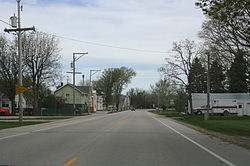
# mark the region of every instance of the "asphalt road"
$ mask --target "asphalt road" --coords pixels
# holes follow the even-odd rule
[[[246,149],[227,143],[221,141],[193,130],[166,118],[162,118],[142,110],[138,110],[134,112],[128,111],[108,115],[100,114],[63,120],[34,126],[28,126],[14,129],[0,130],[0,165],[9,166],[91,166],[225,166],[230,166],[239,165],[246,166],[250,165],[250,151]]]

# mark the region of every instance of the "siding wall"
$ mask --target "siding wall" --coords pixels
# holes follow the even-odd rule
[[[61,97],[65,98],[66,100],[66,104],[73,104],[73,88],[71,86],[67,85],[63,87],[55,92],[55,95]],[[77,89],[75,92],[75,104],[83,104],[88,103],[89,99],[88,95],[85,95],[81,94]]]

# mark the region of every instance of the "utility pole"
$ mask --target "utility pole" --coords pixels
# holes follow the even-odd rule
[[[35,31],[35,27],[34,26],[30,28],[21,28],[21,12],[20,1],[22,0],[17,0],[17,6],[18,16],[17,21],[16,23],[16,19],[15,14],[12,18],[11,16],[11,26],[15,29],[4,29],[4,31],[9,33],[10,32],[17,32],[18,39],[18,60],[19,66],[18,70],[19,84],[21,86],[23,85],[22,80],[22,67],[23,63],[22,62],[21,45],[21,34],[22,32],[31,30]],[[19,95],[19,123],[22,124],[23,122],[23,95],[21,92]],[[16,25],[17,22],[17,27]]]
[[[91,111],[93,109],[94,111],[93,95],[92,97],[93,93],[92,95],[93,88],[92,83],[92,76],[98,72],[102,70],[90,70],[90,93],[91,107]]]
[[[204,115],[204,120],[208,120],[209,118],[210,104],[210,54],[208,51],[207,56],[207,62],[208,60],[207,65],[207,110]]]
[[[80,58],[86,54],[88,54],[88,52],[84,53],[73,53],[73,59],[71,65],[73,72],[72,71],[73,77],[73,107],[74,115],[76,115],[76,111],[75,98],[75,92],[76,88],[75,83],[75,74],[81,74],[81,72],[76,72],[75,69],[75,62],[80,59]],[[81,55],[77,58],[76,59],[76,55]],[[66,73],[70,73],[72,72],[68,72]]]

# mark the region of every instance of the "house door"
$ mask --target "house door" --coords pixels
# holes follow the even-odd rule
[[[242,103],[238,103],[238,114],[239,116],[243,116],[244,114],[244,104]]]

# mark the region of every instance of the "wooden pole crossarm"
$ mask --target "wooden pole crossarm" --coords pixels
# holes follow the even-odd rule
[[[17,32],[26,31],[30,31],[31,30],[36,31],[34,25],[33,27],[27,28],[20,28],[10,29],[6,29],[5,27],[4,32],[10,33],[11,32]]]

